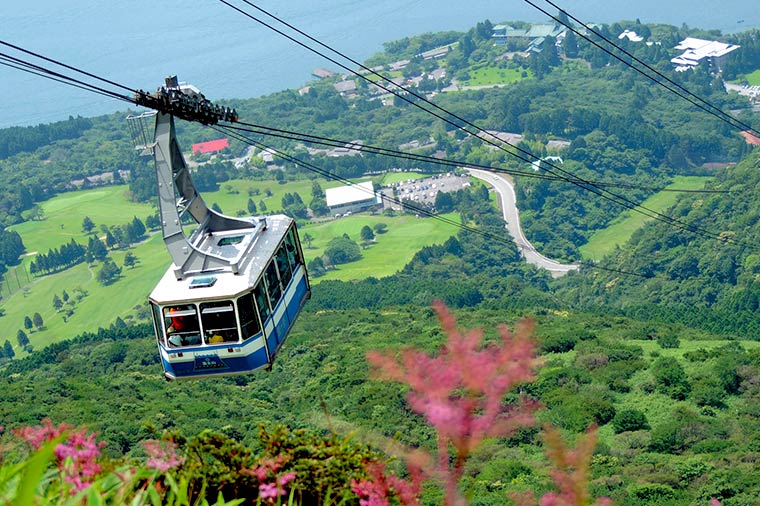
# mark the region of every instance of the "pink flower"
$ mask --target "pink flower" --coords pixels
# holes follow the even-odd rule
[[[279,496],[284,494],[284,490],[279,489],[275,483],[262,483],[259,487],[259,497],[262,499],[273,499]]]
[[[378,462],[367,463],[367,470],[370,478],[366,480],[352,480],[351,486],[354,493],[360,497],[360,506],[388,506],[392,497],[397,497],[401,506],[415,506],[419,504],[418,498],[421,488],[422,476],[420,470],[410,466],[411,481],[407,481],[392,474],[386,476],[384,463]]]
[[[177,445],[171,441],[148,440],[141,443],[145,451],[147,457],[146,464],[148,468],[157,470],[161,472],[165,472],[173,468],[181,466],[186,461],[185,457],[178,456],[176,451]]]
[[[57,445],[55,449],[55,454],[58,460],[58,466],[64,480],[72,486],[71,494],[74,494],[90,485],[90,479],[94,477],[100,472],[101,468],[97,460],[105,443],[95,441],[96,434],[87,434],[84,428],[76,431],[72,431],[64,442]],[[42,420],[43,425],[34,427],[24,427],[20,429],[14,430],[14,434],[24,440],[35,450],[41,447],[46,443],[62,436],[71,429],[71,425],[61,424],[56,427],[48,417]]]
[[[506,327],[500,327],[501,343],[482,346],[482,330],[475,330],[462,335],[457,329],[455,318],[439,300],[432,304],[448,339],[436,358],[417,350],[409,349],[402,352],[400,359],[388,353],[371,352],[366,356],[380,378],[399,381],[409,386],[408,401],[412,409],[424,416],[438,433],[438,471],[447,481],[447,504],[454,504],[458,497],[456,486],[463,473],[465,462],[471,452],[485,437],[509,435],[521,426],[528,426],[534,423],[533,414],[538,404],[524,399],[508,408],[502,404],[503,396],[518,385],[534,380],[536,367],[535,346],[530,337],[532,326],[527,320],[518,324],[517,334],[513,336]],[[449,457],[449,446],[456,450],[453,461]]]
[[[56,428],[48,417],[42,420],[43,425],[34,427],[29,426],[14,430],[13,434],[25,441],[36,450],[46,443],[55,439],[71,428],[71,426],[66,424],[61,424]]]
[[[273,483],[261,483],[259,486],[259,498],[267,500],[272,500],[275,498],[286,494],[284,486],[296,477],[296,472],[289,472],[277,477]]]
[[[575,449],[568,449],[557,430],[547,427],[544,433],[548,456],[554,467],[551,475],[560,493],[550,493],[544,494],[539,502],[539,506],[569,506],[590,504],[590,499],[588,491],[588,474],[591,460],[597,439],[597,427],[591,426],[584,437],[579,436]],[[611,506],[612,502],[609,498],[604,497],[598,499],[596,503],[599,506]]]
[[[102,447],[107,443],[95,441],[96,434],[88,434],[82,429],[71,434],[66,442],[59,444],[54,451],[59,461],[59,468],[62,472],[64,480],[73,486],[72,493],[82,490],[91,484],[90,479],[96,476],[100,471],[101,467],[97,460],[100,456]]]

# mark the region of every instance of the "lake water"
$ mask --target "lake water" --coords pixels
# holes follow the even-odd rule
[[[0,39],[134,88],[155,89],[167,74],[177,74],[181,79],[196,84],[208,98],[249,98],[299,86],[311,79],[310,72],[320,66],[339,71],[338,67],[216,0],[131,0],[127,3],[98,0],[39,0],[32,2],[0,1]],[[486,18],[495,23],[513,20],[540,22],[548,17],[523,0],[477,0],[470,2],[447,0],[297,0],[283,1],[261,0],[255,4],[359,62],[382,50],[382,43],[423,32],[450,30],[464,31]],[[654,0],[561,0],[556,3],[584,22],[607,22],[638,18],[643,22],[719,29],[725,33],[760,27],[760,11],[752,1]],[[90,116],[127,109],[126,104],[0,65],[0,127],[55,121],[74,115]],[[239,0],[226,0],[258,18],[274,22]],[[541,0],[530,0],[553,14],[557,10]],[[12,53],[4,46],[0,46],[0,53]]]

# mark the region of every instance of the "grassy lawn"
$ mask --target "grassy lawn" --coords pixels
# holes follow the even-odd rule
[[[15,347],[17,329],[23,329],[24,317],[39,312],[45,323],[44,330],[28,334],[33,348],[39,349],[55,341],[72,337],[86,331],[94,331],[101,327],[107,327],[118,317],[125,319],[134,312],[134,306],[142,304],[147,300],[147,296],[171,262],[159,233],[155,234],[146,241],[129,249],[141,261],[132,269],[123,268],[121,278],[110,286],[104,286],[97,282],[95,277],[100,267],[100,263],[91,267],[83,263],[56,274],[34,278],[26,288],[3,300],[0,306],[6,312],[0,321],[6,330],[9,339]],[[55,311],[51,302],[56,294],[61,297],[64,290],[74,299],[78,288],[88,294],[74,306],[74,314],[64,322],[64,313]],[[109,255],[121,267],[126,251],[116,251]],[[29,262],[27,258],[22,266],[26,267]],[[17,356],[21,350],[16,349]]]
[[[99,231],[100,225],[110,226],[128,224],[135,215],[143,221],[155,211],[150,204],[140,204],[128,201],[125,197],[127,186],[123,185],[65,193],[41,204],[46,219],[39,221],[30,221],[9,227],[20,234],[28,252],[38,252],[45,253],[52,248],[57,248],[73,239],[82,244],[87,244],[87,238],[82,232],[82,222],[88,215]]]
[[[494,67],[484,67],[469,71],[470,80],[461,82],[462,85],[469,86],[483,86],[501,84],[508,84],[522,80],[522,70]]]
[[[314,237],[310,249],[302,242],[307,262],[316,257],[322,255],[327,244],[330,240],[346,233],[354,240],[360,243],[360,229],[366,225],[372,227],[378,223],[387,223],[388,231],[383,234],[376,234],[374,244],[362,251],[363,258],[356,262],[339,265],[337,269],[330,271],[324,276],[313,280],[314,283],[328,279],[351,280],[362,279],[370,276],[383,277],[394,274],[410,261],[412,256],[424,246],[443,242],[458,231],[455,228],[440,221],[427,218],[416,218],[407,214],[394,217],[363,215],[356,215],[322,223],[308,225],[298,229],[302,238],[307,233]],[[458,212],[442,215],[449,219],[459,221]]]
[[[282,199],[285,193],[298,193],[304,202],[308,206],[312,199],[311,191],[313,182],[317,181],[323,190],[344,185],[338,181],[328,181],[322,178],[313,180],[301,180],[280,184],[276,181],[231,180],[221,184],[217,192],[203,192],[203,198],[209,207],[216,203],[226,215],[236,216],[238,211],[243,211],[246,216],[250,215],[247,209],[247,204],[249,197],[257,205],[257,213],[263,214],[282,211]],[[357,183],[371,180],[368,178],[359,178],[351,181]],[[266,211],[262,213],[259,205],[262,200],[266,206]],[[271,197],[266,195],[267,190],[271,191]],[[411,174],[407,179],[412,178]]]
[[[429,174],[424,174],[416,172],[388,172],[390,173],[385,173],[380,181],[380,184],[385,185],[412,180],[422,179],[426,178],[430,176]]]
[[[599,259],[613,250],[616,246],[625,244],[636,230],[652,219],[639,213],[627,210],[619,215],[607,228],[598,231],[592,236],[587,244],[582,245],[579,249],[584,259]],[[666,192],[662,191],[643,201],[643,205],[648,208],[661,213],[675,204],[679,198],[679,194],[675,192]],[[710,178],[701,176],[677,176],[667,188],[690,189],[701,189]]]
[[[95,277],[101,266],[81,264],[56,274],[34,278],[26,273],[35,254],[27,255],[18,267],[18,277],[23,289],[4,297],[0,302],[0,309],[5,312],[0,321],[6,331],[4,335],[15,347],[18,356],[23,354],[17,346],[16,332],[23,327],[24,317],[39,312],[45,324],[43,330],[27,333],[34,348],[40,349],[50,343],[111,325],[118,316],[127,321],[136,314],[136,308],[145,303],[148,295],[172,261],[158,232],[142,243],[134,245],[130,250],[141,262],[132,269],[123,268],[121,278],[110,286],[102,286]],[[365,224],[371,226],[381,222],[388,224],[388,233],[376,235],[376,243],[363,251],[363,260],[344,265],[320,279],[360,279],[370,276],[380,277],[390,275],[402,268],[421,247],[435,243],[441,243],[457,231],[452,227],[433,219],[420,219],[405,215],[391,217],[383,216],[355,215],[349,217],[298,227],[301,235],[308,232],[315,238],[311,249],[304,250],[307,261],[322,253],[329,239],[346,233],[360,243],[360,230]],[[29,252],[46,252],[73,239],[82,244],[87,244],[87,237],[81,230],[82,219],[88,215],[97,225],[126,225],[135,215],[143,220],[154,211],[149,204],[134,204],[125,198],[125,185],[62,194],[42,205],[46,216],[42,221],[26,222],[12,228],[20,233]],[[274,181],[246,181],[225,182],[218,192],[203,194],[207,204],[218,203],[227,214],[234,214],[237,209],[245,209],[249,190],[258,189],[261,195],[251,196],[257,204],[263,198],[271,210],[280,210],[283,193],[297,191],[305,201],[310,200],[312,181],[302,181],[281,185]],[[64,289],[74,300],[78,290],[87,294],[74,307],[74,312],[64,323],[64,313],[55,311],[52,304],[54,295],[62,296]],[[109,256],[121,267],[126,251],[112,251]],[[339,185],[320,180],[321,187],[326,188]],[[414,173],[404,173],[407,179],[424,176]],[[272,191],[272,197],[264,197],[266,187]],[[458,220],[458,214],[450,214],[448,218]],[[14,274],[11,285],[16,285]]]
[[[760,86],[760,69],[757,70],[747,75],[745,77],[750,86]]]

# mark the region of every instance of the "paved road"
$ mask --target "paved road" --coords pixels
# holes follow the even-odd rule
[[[524,235],[521,229],[518,210],[516,204],[516,196],[512,184],[506,179],[497,174],[477,169],[467,169],[471,175],[491,185],[500,196],[503,215],[507,229],[512,237],[526,262],[540,268],[548,270],[554,278],[561,277],[571,270],[579,269],[579,264],[563,264],[545,257],[536,251]]]

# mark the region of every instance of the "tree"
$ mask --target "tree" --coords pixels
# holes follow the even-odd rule
[[[267,211],[267,207],[264,201],[265,200],[260,200],[259,205],[259,210],[263,213]]]
[[[211,207],[212,210],[220,214],[223,214],[221,207],[215,202],[214,202]]]
[[[127,240],[131,243],[137,242],[143,238],[146,232],[146,228],[145,225],[138,217],[134,216],[132,221],[127,225],[125,227],[125,233],[127,237]]]
[[[55,310],[58,311],[63,307],[63,302],[57,294],[55,294],[52,302]]]
[[[35,312],[32,318],[32,320],[35,326],[38,330],[41,329],[44,325],[44,321],[40,313],[39,312]]]
[[[320,277],[326,273],[326,268],[323,261],[321,257],[316,257],[309,262],[307,267],[309,272],[309,275],[315,277]]]
[[[578,55],[578,47],[577,38],[574,32],[568,30],[562,43],[562,48],[567,58],[576,58]]]
[[[257,212],[257,208],[255,203],[250,197],[247,202],[247,208],[249,213],[253,215]]]
[[[309,207],[312,211],[315,216],[325,216],[329,215],[330,211],[325,199],[320,197],[314,197],[310,203]]]
[[[108,251],[106,247],[100,239],[96,237],[90,237],[87,250],[91,257],[97,260],[101,261],[107,257]]]
[[[373,231],[368,225],[364,225],[361,230],[360,232],[360,236],[363,241],[372,241],[375,239],[375,235]]]
[[[359,245],[344,234],[344,236],[333,238],[328,244],[325,250],[325,255],[332,264],[334,265],[351,262],[361,259],[362,255]]]
[[[325,194],[320,184],[316,181],[314,181],[312,185],[311,193],[312,197],[316,199],[317,198],[324,199],[325,195]]]
[[[3,347],[4,355],[6,358],[11,359],[15,356],[15,352],[9,340],[6,340]]]
[[[87,234],[91,233],[95,228],[95,225],[93,221],[87,216],[84,217],[82,224],[82,231],[86,233]]]
[[[670,357],[660,357],[652,364],[651,369],[653,375],[659,391],[677,400],[685,400],[691,390],[691,386],[685,371],[683,367],[676,358]]]
[[[312,242],[315,238],[309,233],[307,232],[303,234],[302,238],[307,248],[311,249]]]
[[[28,329],[26,330],[31,330],[33,327],[33,323],[31,318],[27,315],[24,319],[24,328]]]
[[[42,221],[45,219],[45,215],[44,211],[40,205],[34,205],[27,215],[27,219],[31,221]]]
[[[134,267],[138,262],[139,264],[139,260],[131,251],[126,253],[124,260],[124,266],[130,268],[130,269]]]
[[[374,228],[375,233],[379,234],[383,234],[387,232],[388,225],[385,223],[376,223],[373,228]]]
[[[145,225],[151,230],[158,229],[161,225],[160,220],[157,213],[147,216],[145,220]]]
[[[438,191],[436,195],[434,204],[437,212],[442,213],[446,213],[451,211],[454,207],[454,200],[450,193],[442,192]]]
[[[645,414],[639,410],[635,409],[620,410],[612,419],[612,423],[614,431],[617,434],[627,431],[645,430],[650,428]]]
[[[114,282],[120,276],[121,272],[121,268],[116,265],[111,259],[106,259],[97,274],[97,279],[100,283],[104,285],[108,285]]]
[[[20,347],[23,349],[29,344],[29,339],[27,335],[23,330],[19,329],[17,333],[17,341]]]

